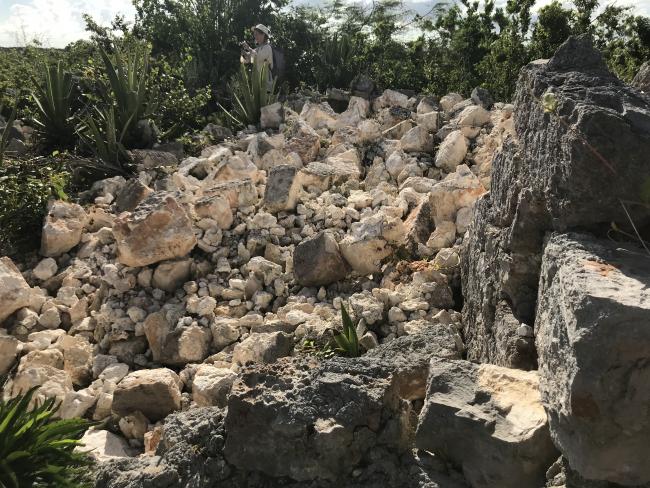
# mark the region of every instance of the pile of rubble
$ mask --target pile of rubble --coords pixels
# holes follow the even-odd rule
[[[104,428],[89,430],[83,441],[102,465],[97,475],[97,487],[304,486],[350,486],[507,487],[574,486],[608,486],[585,481],[642,485],[650,480],[643,458],[650,419],[639,404],[642,379],[647,377],[647,277],[642,265],[630,276],[630,263],[607,244],[567,231],[622,221],[615,199],[629,195],[650,170],[641,162],[650,147],[648,97],[614,79],[585,39],[571,39],[548,63],[536,63],[522,70],[515,106],[497,103],[479,87],[466,99],[454,93],[437,99],[388,90],[375,99],[344,95],[348,107],[338,114],[325,102],[306,100],[262,108],[261,132],[250,128],[190,159],[159,150],[133,152],[138,165],[137,179],[113,178],[97,182],[80,203],[52,201],[43,227],[41,259],[0,260],[0,373],[11,372],[7,396],[40,384],[37,397],[57,397],[63,418],[83,416],[101,422]],[[331,358],[331,331],[340,327],[343,304],[357,319],[361,358]],[[626,157],[595,128],[600,123],[625,141]],[[627,317],[633,338],[614,330],[614,313]],[[548,113],[539,99],[550,90],[558,102],[558,113]],[[607,174],[590,150],[613,162],[617,174]],[[593,190],[608,181],[618,189],[609,196]],[[644,208],[631,210],[635,218],[645,220]],[[588,85],[586,100],[575,97]]]

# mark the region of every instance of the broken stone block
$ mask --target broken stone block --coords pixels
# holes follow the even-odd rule
[[[417,125],[432,133],[437,131],[441,124],[441,113],[436,111],[432,111],[416,115],[416,121]]]
[[[50,203],[42,231],[41,240],[41,255],[48,257],[55,257],[67,252],[79,244],[83,229],[88,219],[86,212],[80,205],[57,200]]]
[[[88,384],[92,377],[92,370],[93,348],[87,338],[79,335],[74,336],[66,335],[62,335],[57,341],[54,346],[62,352],[63,356],[63,368],[69,375],[74,385],[84,385]]]
[[[400,140],[400,146],[403,151],[408,152],[431,152],[433,149],[433,138],[427,129],[421,126],[415,126],[407,132],[404,135]]]
[[[300,196],[301,187],[299,180],[296,176],[298,171],[296,167],[288,165],[279,165],[271,169],[268,178],[263,201],[266,208],[269,212],[274,213],[282,211],[290,211],[294,210]]]
[[[650,466],[647,461],[647,441],[650,434],[650,417],[647,410],[650,367],[647,360],[650,337],[648,326],[650,318],[650,267],[642,255],[643,249],[633,247],[627,252],[618,250],[620,245],[581,234],[554,234],[547,241],[543,255],[535,326],[542,398],[548,415],[553,440],[573,469],[586,479],[604,480],[622,485],[644,485],[650,481]]]
[[[203,191],[204,198],[217,196],[226,199],[232,209],[256,204],[259,198],[255,185],[251,179],[247,179],[231,181],[212,185]]]
[[[429,238],[426,244],[426,246],[434,251],[438,251],[444,248],[452,247],[456,239],[456,226],[453,222],[443,221],[438,224]]]
[[[542,405],[539,390],[539,379],[537,373],[505,368],[487,364],[480,365],[466,361],[433,358],[430,365],[427,392],[416,433],[416,447],[440,454],[447,460],[461,468],[465,477],[473,488],[514,488],[543,486],[546,470],[557,458],[558,454],[551,440],[546,414]]]
[[[6,374],[11,368],[15,362],[18,355],[22,349],[22,342],[12,336],[7,335],[0,331],[0,375]]]
[[[130,373],[118,384],[113,394],[112,410],[115,414],[123,416],[140,410],[152,423],[162,419],[172,412],[180,409],[181,401],[181,381],[176,373],[166,368],[141,370]]]
[[[31,304],[33,292],[18,269],[10,258],[6,257],[0,257],[0,324],[16,311]]]
[[[303,107],[300,116],[312,129],[316,130],[324,128],[333,130],[335,128],[337,115],[331,107],[326,103],[319,103],[307,102]]]
[[[179,259],[160,263],[156,268],[152,277],[152,287],[172,293],[183,285],[190,277],[192,259]]]
[[[378,111],[383,108],[395,107],[408,108],[408,103],[409,97],[403,93],[390,89],[386,89],[381,95],[373,101],[373,107],[374,111]]]
[[[184,257],[193,249],[197,242],[189,219],[186,213],[179,205],[174,197],[168,193],[160,192],[151,195],[139,204],[133,213],[117,218],[112,229],[117,245],[119,261],[127,266],[136,267],[144,266],[165,260],[180,257]]]
[[[36,365],[26,365],[18,371],[13,380],[12,392],[12,396],[25,393],[34,387],[39,387],[32,400],[32,405],[50,398],[54,398],[59,402],[63,402],[67,393],[73,391],[73,385],[70,377],[65,371],[51,366],[34,364]]]
[[[153,192],[153,190],[145,185],[138,178],[132,178],[127,180],[120,190],[117,194],[115,200],[115,207],[118,214],[125,211],[132,212],[137,206],[141,202]]]
[[[320,138],[316,132],[305,122],[301,119],[293,119],[289,121],[289,129],[287,135],[287,142],[285,148],[288,153],[294,152],[298,154],[303,164],[308,164],[316,159],[320,150]]]
[[[295,247],[293,258],[293,266],[296,279],[302,286],[320,286],[330,284],[345,278],[348,272],[349,268],[347,263],[340,253],[339,246],[332,234],[327,232],[322,232],[314,237],[304,240]]]
[[[58,269],[58,265],[56,261],[52,258],[45,258],[31,271],[34,277],[42,281],[47,280],[55,275]]]
[[[441,222],[452,221],[456,221],[456,214],[459,209],[465,207],[471,207],[478,198],[486,192],[479,180],[465,164],[456,167],[455,172],[451,173],[443,180],[435,184],[431,190],[429,197],[435,225]]]
[[[275,332],[273,333],[254,333],[241,342],[236,345],[233,351],[233,363],[244,365],[251,362],[258,363],[271,363],[282,357],[289,355],[293,348],[293,336],[283,332]]]
[[[449,113],[455,105],[463,101],[464,99],[461,94],[453,93],[449,93],[441,98],[439,103],[441,108],[446,112]]]
[[[99,463],[121,458],[128,458],[134,456],[135,454],[126,441],[121,437],[106,430],[99,430],[89,429],[82,437],[80,441],[82,445],[75,448],[76,452],[86,453]]]
[[[229,229],[233,222],[234,218],[233,212],[229,201],[223,195],[215,195],[206,197],[200,198],[195,202],[194,207],[196,215],[200,218],[209,218],[217,222],[220,229]]]
[[[152,352],[153,360],[166,365],[182,365],[193,362],[200,362],[207,357],[212,335],[210,329],[196,325],[182,326],[173,327],[166,318],[164,310],[150,314],[144,322],[143,326],[147,341]]]

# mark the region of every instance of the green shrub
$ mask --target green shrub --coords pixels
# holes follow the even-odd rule
[[[250,73],[246,66],[242,64],[238,75],[231,85],[231,92],[233,99],[233,111],[228,111],[222,106],[225,113],[239,126],[254,125],[260,122],[261,108],[277,101],[277,96],[274,85],[269,93],[267,85],[268,68],[266,63],[258,69],[254,67]]]
[[[5,151],[7,146],[9,142],[9,134],[15,120],[16,116],[16,107],[14,107],[4,129],[0,135],[0,167],[2,167],[4,156]]]
[[[358,337],[356,331],[357,324],[353,323],[344,305],[341,303],[342,331],[337,330],[333,330],[333,337],[338,347],[336,351],[348,357],[360,357],[360,351]]]
[[[72,74],[64,70],[60,60],[56,66],[44,66],[45,76],[44,87],[34,81],[35,89],[32,95],[38,109],[37,113],[33,121],[37,130],[47,147],[69,148],[75,144],[75,125],[72,112],[73,100],[73,91]]]
[[[93,154],[96,159],[80,159],[74,164],[99,177],[106,177],[119,175],[126,176],[131,175],[130,160],[123,143],[125,132],[128,126],[119,131],[116,122],[116,117],[114,107],[101,110],[96,108],[93,115],[88,115],[78,131],[82,141]]]
[[[147,85],[150,70],[149,65],[149,55],[145,47],[138,46],[130,52],[123,53],[117,50],[111,58],[103,49],[100,50],[106,75],[109,81],[109,86],[104,87],[105,101],[107,106],[113,107],[115,126],[125,147],[131,148],[140,146],[141,133],[139,135],[137,125],[139,121],[151,118],[157,109]]]
[[[54,159],[37,158],[29,160],[7,160],[0,167],[0,230],[0,255],[12,255],[19,252],[35,249],[40,245],[40,237],[43,221],[49,198],[54,197],[61,199],[66,199],[65,191],[70,175],[63,163]]]
[[[48,399],[36,406],[29,406],[38,386],[7,401],[0,399],[0,485],[4,488],[27,488],[38,487],[75,488],[88,485],[84,482],[84,472],[93,464],[86,454],[75,452],[74,448],[82,444],[78,441],[91,423],[81,419],[56,420],[54,417],[60,406],[54,399]],[[2,378],[0,386],[7,382]]]

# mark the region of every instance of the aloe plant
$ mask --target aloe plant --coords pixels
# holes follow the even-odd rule
[[[338,347],[337,351],[349,357],[360,357],[360,351],[358,337],[356,331],[356,324],[354,324],[344,305],[341,303],[342,331],[336,330],[333,331],[333,337]]]
[[[35,90],[31,93],[38,109],[38,114],[34,119],[35,128],[47,146],[65,148],[71,147],[75,141],[75,125],[73,115],[73,89],[72,74],[64,70],[61,61],[57,65],[45,66],[45,78],[43,87],[34,79]]]
[[[0,166],[2,165],[4,158],[4,154],[7,146],[9,142],[9,134],[15,120],[16,116],[16,105],[14,105],[11,114],[1,135],[0,136]]]
[[[138,138],[136,131],[138,121],[151,117],[157,107],[147,87],[147,81],[150,69],[149,56],[144,48],[135,48],[131,53],[123,53],[117,50],[111,58],[102,48],[101,53],[110,87],[105,87],[105,92],[112,92],[113,99],[106,100],[115,107],[115,124],[119,133],[123,134],[124,143],[128,148],[135,144]]]
[[[115,108],[111,107],[103,110],[95,108],[95,115],[87,116],[83,125],[78,128],[78,132],[82,140],[94,154],[95,160],[78,160],[75,166],[81,166],[93,172],[108,176],[122,175],[127,176],[131,174],[129,167],[130,159],[123,144],[126,127],[119,131],[116,122]]]
[[[267,83],[268,75],[268,67],[265,63],[259,69],[254,67],[249,75],[248,69],[242,63],[239,73],[230,87],[234,101],[234,107],[232,111],[228,111],[224,107],[220,105],[226,114],[239,126],[253,125],[260,122],[261,108],[276,102],[278,98],[276,91],[275,81],[269,92]]]
[[[56,420],[54,417],[60,406],[54,399],[48,399],[36,406],[30,406],[38,386],[26,392],[6,401],[0,399],[0,487],[7,488],[55,487],[70,488],[84,486],[83,471],[88,469],[92,462],[86,454],[75,452],[75,447],[81,445],[79,440],[87,428],[91,425],[88,421],[81,419]],[[4,378],[0,383],[4,384]]]

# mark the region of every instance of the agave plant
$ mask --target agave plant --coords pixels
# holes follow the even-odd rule
[[[107,99],[107,103],[114,106],[114,114],[116,129],[123,135],[124,143],[128,148],[138,144],[137,125],[139,121],[151,117],[157,108],[147,87],[147,81],[150,69],[149,56],[144,48],[136,48],[130,53],[123,53],[117,50],[111,58],[102,48],[101,53],[110,87],[104,87],[104,93],[112,93],[113,99]]]
[[[234,101],[234,107],[232,111],[228,111],[223,106],[219,105],[224,111],[238,126],[254,125],[260,122],[261,108],[276,102],[278,98],[276,91],[275,81],[269,92],[267,83],[268,75],[268,66],[265,64],[259,68],[253,68],[250,75],[246,66],[242,64],[239,73],[230,87]]]
[[[113,176],[117,175],[128,176],[133,172],[129,169],[130,158],[124,146],[123,141],[127,127],[123,128],[121,132],[117,129],[115,110],[111,107],[103,110],[95,108],[95,116],[89,114],[82,125],[77,129],[82,140],[95,156],[94,160],[78,160],[74,165],[104,176]]]
[[[34,80],[35,91],[31,92],[38,109],[38,114],[34,119],[35,128],[42,137],[48,147],[68,148],[75,144],[75,125],[73,117],[73,89],[72,74],[64,70],[61,61],[55,66],[45,66],[45,76],[44,85],[42,86]]]
[[[347,86],[351,80],[351,72],[349,67],[354,53],[354,47],[350,36],[345,34],[340,37],[336,34],[325,39],[323,45],[318,49],[320,53],[320,62],[318,68],[319,82],[328,86],[341,87]]]
[[[87,428],[91,425],[88,421],[81,419],[58,420],[54,418],[60,404],[56,404],[55,399],[47,399],[39,405],[31,406],[34,394],[38,386],[7,401],[0,399],[0,487],[7,488],[55,487],[70,488],[84,486],[83,473],[91,464],[91,460],[86,454],[75,452],[75,447],[81,445],[79,440]]]
[[[333,331],[333,337],[338,347],[337,350],[342,354],[349,357],[360,357],[360,351],[358,337],[356,331],[356,324],[354,324],[344,305],[341,303],[342,331],[336,330]]]
[[[14,105],[13,109],[4,129],[3,130],[0,136],[0,165],[2,165],[5,151],[9,141],[9,134],[15,120],[16,116],[16,105]]]

